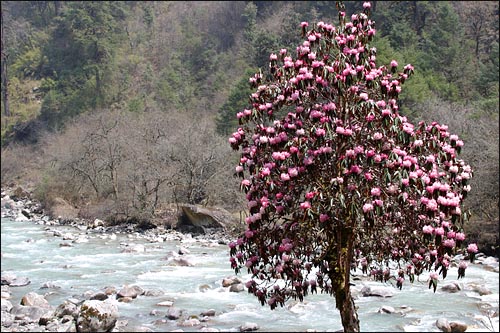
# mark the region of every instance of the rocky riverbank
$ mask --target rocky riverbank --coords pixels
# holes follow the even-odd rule
[[[107,331],[119,332],[132,331],[154,331],[150,327],[140,326],[130,326],[126,319],[121,318],[118,309],[120,303],[134,303],[138,298],[158,296],[162,291],[135,285],[102,286],[98,291],[93,290],[68,298],[57,306],[51,306],[45,296],[59,287],[50,283],[44,284],[41,289],[49,292],[43,295],[32,291],[25,294],[19,299],[12,299],[12,288],[30,285],[30,276],[20,276],[2,271],[2,293],[1,297],[2,331],[21,332],[31,331],[42,332],[84,332]],[[102,220],[89,221],[53,219],[45,215],[39,204],[28,199],[10,195],[9,191],[2,191],[2,217],[8,217],[16,221],[34,223],[44,225],[48,235],[58,240],[60,247],[71,247],[81,243],[86,243],[93,238],[112,239],[121,234],[126,234],[128,241],[120,244],[121,251],[125,253],[142,253],[146,248],[138,240],[158,244],[174,241],[187,244],[195,242],[208,247],[226,245],[232,237],[219,229],[210,233],[194,235],[171,229],[159,228],[143,230],[132,224],[116,226],[105,226]],[[158,327],[166,323],[175,323],[178,331],[220,331],[210,326],[212,319],[221,314],[210,307],[198,313],[178,308],[173,298],[159,303],[150,312],[151,318],[157,318],[155,322]],[[395,287],[372,284],[370,278],[358,273],[354,275],[352,291],[356,298],[373,297],[384,299],[391,298],[396,292]],[[440,291],[452,294],[467,292],[480,296],[493,294],[488,286],[452,281],[446,282],[440,284]],[[178,251],[169,253],[166,259],[173,266],[194,266],[195,264],[189,256],[189,249],[181,246]],[[443,317],[436,321],[435,327],[442,331],[462,331],[478,329],[459,321],[451,320]],[[230,292],[244,292],[246,288],[240,278],[233,276],[228,276],[218,281],[218,288]],[[382,305],[379,310],[380,314],[404,316],[414,310],[403,305],[397,307]],[[479,254],[476,261],[488,271],[499,272],[498,259]],[[483,308],[484,318],[493,318],[493,322],[498,323],[498,305],[493,307],[485,303],[477,304]],[[259,330],[259,324],[254,322],[242,322],[237,329],[241,331]],[[71,232],[61,230],[60,226],[72,226]],[[462,257],[457,256],[453,261],[456,265]],[[290,309],[301,306],[292,303]]]
[[[43,295],[31,291],[18,300],[11,301],[11,289],[31,284],[30,278],[2,272],[1,281],[1,332],[101,332],[154,331],[147,327],[128,327],[126,320],[119,320],[117,302],[129,303],[138,297],[157,296],[163,292],[156,290],[146,290],[137,285],[125,285],[118,289],[114,287],[104,287],[98,292],[89,291],[81,295],[67,299],[56,307],[50,305]],[[194,235],[160,227],[146,230],[135,224],[124,224],[108,226],[101,220],[87,221],[80,219],[69,220],[60,218],[52,218],[45,214],[40,204],[30,199],[28,193],[18,191],[17,195],[10,190],[1,190],[1,210],[2,218],[10,218],[19,222],[29,222],[44,225],[49,234],[60,239],[59,247],[71,247],[78,243],[86,243],[91,238],[114,239],[120,234],[127,234],[130,242],[121,244],[123,253],[138,253],[146,251],[144,246],[135,242],[139,240],[150,243],[160,243],[172,241],[200,242],[208,245],[228,245],[230,235],[220,228],[204,229],[205,233]],[[215,315],[215,310],[209,309],[197,315],[186,317],[174,304],[173,300],[156,304],[168,310],[164,311],[152,310],[150,315],[158,318],[159,325],[163,321],[177,321],[179,327],[197,327],[202,331],[215,331],[202,324]],[[190,253],[187,248],[182,247],[176,252],[170,253],[167,259],[175,266],[193,266],[192,262],[183,255]],[[242,280],[232,275],[220,281],[221,288],[227,288],[229,292],[240,292],[245,290]],[[258,325],[253,323],[241,323],[240,331],[258,330]],[[61,232],[57,226],[67,226],[74,227],[75,232]],[[48,283],[40,289],[56,289],[59,287]]]

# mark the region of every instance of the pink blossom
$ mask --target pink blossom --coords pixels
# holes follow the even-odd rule
[[[306,193],[305,197],[307,198],[305,199],[310,199],[314,198],[314,197],[316,194],[316,192],[309,192],[307,193]]]
[[[455,238],[457,241],[461,241],[465,240],[465,234],[460,232],[457,232],[455,236]]]
[[[308,25],[308,22],[304,22],[306,21],[302,22],[301,23],[301,27],[306,28],[304,27],[308,27],[309,23]]]
[[[373,210],[373,205],[371,203],[367,203],[363,205],[363,210],[365,213],[369,212]]]
[[[320,214],[320,222],[322,222],[322,223],[328,220],[329,218],[330,217],[326,214]]]
[[[277,55],[273,53],[270,55],[270,60],[277,60]]]
[[[264,176],[269,176],[270,174],[270,169],[266,167],[261,170],[261,175]]]
[[[363,4],[363,8],[367,9],[371,8],[371,3],[369,2],[364,2]]]
[[[455,240],[451,239],[447,239],[443,241],[443,246],[451,248],[455,247]]]
[[[390,64],[391,67],[397,67],[398,65],[398,64],[396,60],[392,60]]]
[[[478,251],[478,249],[477,244],[473,243],[472,243],[468,245],[467,250],[468,253],[477,253]]]
[[[305,210],[311,208],[311,205],[309,201],[304,201],[306,202],[302,202],[300,205],[300,208]]]
[[[432,226],[428,225],[427,225],[423,227],[422,230],[424,234],[432,234],[434,230],[434,228]]]
[[[321,128],[317,128],[319,129],[316,129],[316,135],[319,136],[324,136],[326,132],[325,131],[325,130]]]
[[[438,227],[434,229],[434,233],[439,236],[443,236],[445,232],[443,228],[442,227]]]
[[[298,169],[296,168],[289,168],[288,171],[289,176],[292,177],[296,177],[298,174]]]
[[[435,272],[431,272],[430,275],[430,279],[435,280],[439,279],[438,278],[438,274]]]
[[[366,180],[372,180],[373,178],[372,174],[368,172],[363,174],[365,175],[364,176]]]
[[[372,188],[371,191],[371,195],[374,196],[380,196],[381,192],[380,188],[376,187],[377,188]]]
[[[245,179],[241,181],[241,184],[244,186],[248,186],[250,185],[250,181],[247,179]]]
[[[464,269],[466,269],[468,265],[467,266],[467,262],[463,261],[460,261],[459,266],[459,268]]]
[[[283,181],[287,181],[290,180],[290,177],[288,173],[283,173],[280,175],[280,179]]]

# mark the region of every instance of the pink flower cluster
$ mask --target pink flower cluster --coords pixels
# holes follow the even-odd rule
[[[397,281],[400,286],[406,273],[410,278],[432,268],[431,279],[437,282],[439,270],[445,277],[452,254],[457,253],[465,238],[458,225],[463,216],[462,203],[470,189],[469,181],[473,174],[471,167],[457,157],[463,142],[444,125],[420,123],[415,125],[399,113],[398,98],[404,83],[414,72],[412,65],[401,66],[393,59],[388,66],[376,66],[376,50],[368,46],[375,32],[373,22],[369,19],[370,3],[363,3],[364,12],[352,16],[350,21],[337,27],[321,22],[311,26],[308,22],[300,23],[304,40],[292,53],[284,49],[269,55],[269,73],[255,75],[248,80],[255,90],[250,97],[250,106],[236,114],[240,127],[228,138],[232,148],[242,152],[235,172],[242,179],[241,188],[246,194],[249,215],[245,220],[248,228],[237,241],[229,244],[231,251],[231,266],[236,270],[245,267],[254,278],[266,281],[277,278],[290,279],[289,288],[267,288],[250,280],[247,289],[272,307],[291,295],[300,298],[313,286],[328,291],[329,285],[321,274],[311,278],[306,275],[314,259],[321,258],[319,240],[348,224],[360,239],[359,250],[368,258],[390,258],[396,261],[409,261],[412,268],[403,272]],[[477,245],[469,244],[467,252],[477,253]],[[318,265],[326,264],[318,259]]]

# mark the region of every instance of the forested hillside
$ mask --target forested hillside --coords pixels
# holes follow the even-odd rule
[[[180,202],[222,206],[234,211],[242,210],[238,182],[233,176],[236,157],[226,140],[237,126],[236,113],[248,107],[251,89],[247,79],[269,63],[269,54],[284,48],[292,51],[301,40],[300,21],[338,23],[335,1],[112,1],[2,1],[2,103],[1,107],[2,185],[28,185],[49,208],[62,199],[78,210],[81,217],[120,220],[146,220],[159,216],[168,204]],[[499,193],[499,40],[499,10],[497,1],[472,2],[392,1],[373,1],[372,15],[377,31],[374,42],[378,64],[389,64],[391,60],[415,66],[415,74],[406,84],[401,99],[401,112],[413,120],[437,121],[446,124],[466,142],[461,156],[474,168],[473,190],[466,201],[474,215],[465,230],[487,250],[498,245]],[[362,10],[363,1],[347,1],[347,15]]]

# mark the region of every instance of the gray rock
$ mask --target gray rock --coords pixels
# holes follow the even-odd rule
[[[391,306],[385,305],[381,307],[378,311],[380,313],[386,313],[391,314],[395,312],[395,308]]]
[[[135,298],[140,295],[144,294],[144,289],[136,285],[132,285],[130,286],[126,285],[117,293],[116,298],[120,298],[125,297]]]
[[[29,292],[29,293],[23,296],[21,300],[21,305],[28,306],[37,306],[43,308],[51,308],[51,306],[48,302],[44,297],[44,296],[38,294],[34,292]]]
[[[228,287],[234,284],[237,284],[242,283],[242,280],[239,278],[235,276],[231,276],[233,277],[227,277],[222,280],[222,286],[224,287]]]
[[[151,290],[147,290],[144,292],[144,296],[151,296],[153,297],[160,296],[164,295],[164,292],[161,290],[157,289],[153,289]]]
[[[461,289],[457,282],[452,282],[447,284],[446,284],[441,287],[440,289],[443,291],[445,291],[451,293],[456,293],[460,291]]]
[[[17,276],[15,274],[11,273],[6,273],[1,275],[1,284],[2,286],[7,285],[7,286],[11,284]]]
[[[141,253],[146,251],[145,246],[141,244],[132,244],[128,245],[120,252],[125,253]]]
[[[237,284],[234,284],[230,286],[229,291],[232,292],[241,292],[245,290],[244,287],[245,286],[241,283]]]
[[[34,306],[14,305],[10,313],[13,315],[16,320],[22,320],[29,323],[38,323],[41,317],[49,314],[55,312],[49,308],[43,308],[38,306]]]
[[[172,307],[173,305],[173,301],[172,301],[166,300],[168,301],[163,301],[156,304],[157,306]]]
[[[10,312],[13,306],[11,302],[6,299],[2,298],[1,301],[1,312]]]
[[[78,309],[77,305],[67,300],[62,303],[55,309],[54,316],[61,318],[67,315],[74,317],[78,316]]]
[[[451,332],[451,328],[449,323],[447,319],[445,318],[441,318],[437,319],[435,324],[437,328],[444,332]]]
[[[216,315],[216,311],[214,309],[210,309],[208,310],[207,310],[201,313],[202,316],[206,316],[211,317]]]
[[[118,316],[118,307],[114,304],[108,301],[86,300],[82,305],[78,314],[76,324],[78,332],[110,332],[115,326]]]
[[[381,286],[377,286],[373,287],[366,286],[361,289],[361,292],[362,296],[367,297],[371,296],[384,297],[392,297],[394,294],[394,288],[390,289],[391,288]]]
[[[31,283],[31,281],[26,277],[17,277],[8,285],[11,287],[18,287],[25,286]]]
[[[465,323],[461,322],[450,322],[451,333],[452,332],[464,332],[466,331],[468,327]]]
[[[239,331],[241,332],[254,331],[259,329],[259,326],[255,323],[249,322],[247,322],[245,323],[239,327]]]
[[[43,285],[39,288],[42,289],[60,289],[61,287],[54,284],[53,282],[49,281],[42,284]]]
[[[107,299],[108,297],[108,295],[106,293],[102,292],[98,292],[90,296],[90,300],[98,300],[103,301]]]
[[[194,318],[189,318],[179,323],[178,325],[184,327],[192,327],[200,325],[201,323],[198,319]]]
[[[11,326],[12,325],[14,321],[14,317],[11,313],[5,312],[2,311],[1,316],[1,324],[2,328],[6,327],[6,328]]]
[[[173,264],[177,266],[180,266],[191,267],[195,265],[192,262],[185,258],[173,258],[172,261]]]
[[[165,316],[167,318],[171,320],[176,320],[180,318],[182,313],[183,312],[179,309],[172,307],[170,307]]]

